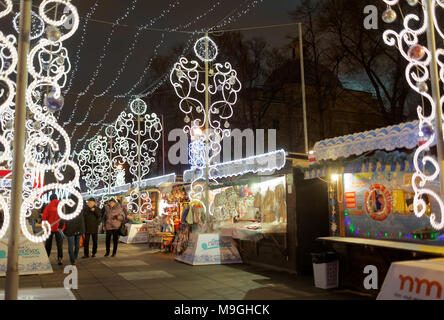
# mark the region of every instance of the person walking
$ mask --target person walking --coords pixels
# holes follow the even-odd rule
[[[125,215],[121,206],[114,198],[109,200],[109,204],[105,208],[105,212],[103,224],[103,227],[106,232],[106,252],[105,257],[110,255],[110,247],[111,237],[113,237],[113,249],[112,258],[116,255],[117,251],[119,236],[119,230],[125,218]]]
[[[83,258],[89,258],[89,241],[91,237],[93,242],[92,249],[92,253],[91,257],[95,257],[97,252],[98,242],[98,231],[100,223],[102,219],[102,212],[96,204],[95,198],[89,198],[87,202],[87,206],[84,207],[84,213],[85,229],[84,250],[84,254]]]
[[[45,243],[45,247],[48,257],[50,257],[52,246],[52,241],[54,236],[55,236],[57,248],[58,265],[62,265],[63,253],[63,233],[59,229],[60,222],[60,218],[58,214],[58,208],[59,200],[57,199],[57,195],[53,194],[50,197],[50,203],[44,208],[42,216],[42,222],[47,221],[51,226],[51,233],[49,237]]]
[[[81,236],[85,233],[85,223],[84,219],[83,210],[82,210],[79,215],[74,218],[70,220],[62,220],[65,225],[64,234],[66,235],[68,242],[68,252],[70,260],[71,265],[76,265],[77,260],[80,247],[80,240]]]

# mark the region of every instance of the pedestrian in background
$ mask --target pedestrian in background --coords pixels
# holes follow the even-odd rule
[[[105,206],[105,212],[103,224],[103,227],[106,232],[106,252],[105,257],[110,255],[110,248],[111,236],[113,239],[113,250],[112,257],[116,256],[119,238],[119,230],[125,218],[125,215],[122,208],[118,202],[114,199],[110,199],[109,204]]]
[[[45,243],[45,247],[48,257],[50,257],[52,246],[52,241],[54,236],[55,236],[57,248],[58,265],[62,265],[63,253],[63,232],[59,228],[60,223],[60,218],[58,214],[58,208],[59,201],[56,194],[52,194],[50,197],[50,203],[44,208],[42,218],[42,222],[47,221],[51,226],[51,233],[49,237]]]
[[[68,251],[71,265],[76,265],[76,260],[77,262],[78,255],[80,248],[80,240],[81,236],[85,233],[85,223],[84,219],[83,210],[82,210],[79,215],[74,218],[70,220],[62,220],[65,225],[64,233],[67,237],[68,241]]]
[[[101,209],[97,206],[94,198],[89,198],[87,202],[87,206],[85,206],[83,210],[84,210],[83,214],[85,223],[85,231],[84,250],[84,254],[83,258],[89,258],[89,241],[91,237],[93,242],[92,249],[92,253],[91,257],[95,257],[97,252],[98,244],[98,236],[99,226],[102,219],[102,213]]]

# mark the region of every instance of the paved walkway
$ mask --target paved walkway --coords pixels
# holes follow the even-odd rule
[[[186,300],[193,299],[198,300],[257,299],[261,300],[286,299],[370,299],[370,297],[346,290],[325,290],[314,288],[311,277],[292,275],[247,265],[233,265],[191,266],[175,261],[173,255],[168,253],[150,253],[147,244],[124,244],[120,242],[117,257],[104,257],[104,236],[100,234],[99,251],[96,258],[79,259],[77,264],[79,281],[79,288],[73,292],[77,299],[86,300],[92,299],[107,300],[123,299],[130,300],[150,300],[154,299],[167,300]],[[56,251],[54,246],[51,260],[54,270],[54,274],[21,276],[20,281],[20,288],[58,288],[63,287],[63,281],[66,276],[63,272],[63,266],[58,266],[55,259]],[[64,240],[64,263],[68,263],[67,245]],[[0,278],[0,290],[4,290],[5,278]],[[79,255],[83,256],[83,247]]]

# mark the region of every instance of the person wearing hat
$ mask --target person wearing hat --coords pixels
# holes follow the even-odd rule
[[[105,257],[110,255],[110,247],[111,237],[113,237],[113,249],[112,258],[116,255],[119,238],[119,230],[123,222],[124,222],[125,216],[124,212],[121,206],[116,200],[113,198],[109,200],[109,204],[105,206],[105,212],[103,224],[104,229],[106,232],[106,252]]]
[[[98,235],[99,227],[101,220],[102,216],[102,212],[96,204],[95,199],[91,197],[87,201],[87,206],[84,206],[83,212],[83,216],[85,224],[84,254],[83,258],[89,258],[89,242],[91,237],[93,244],[92,247],[92,253],[91,257],[95,257],[97,252],[98,244]]]

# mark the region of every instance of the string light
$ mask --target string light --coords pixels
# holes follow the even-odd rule
[[[226,18],[222,19],[222,23],[209,29],[213,29],[216,27],[221,27],[234,22],[243,15],[246,14],[259,4],[263,2],[263,0],[259,1],[254,1],[247,5],[245,9],[237,12],[237,16],[235,12]],[[112,102],[105,113],[109,114],[116,101],[116,98],[125,98],[132,95],[136,88],[142,81],[150,65],[149,65],[144,71],[137,82],[134,85],[128,92],[122,95],[116,95],[114,100]],[[211,7],[208,11],[202,14],[195,19],[184,25],[169,29],[169,28],[164,29],[167,31],[174,32],[182,28],[187,28],[205,16],[214,11],[216,7],[220,5],[219,1]],[[150,89],[146,90],[148,92],[136,94],[137,96],[144,97],[149,96],[164,84],[168,79],[168,74],[166,74],[153,84]],[[100,126],[99,131],[95,134],[97,135],[102,133],[104,120],[100,120],[99,122],[90,122],[85,134],[78,140],[73,150],[77,149],[78,143],[84,141],[91,131],[92,127]],[[188,47],[192,42],[194,35],[204,32],[200,30],[191,32],[192,36],[188,40],[184,50],[182,52],[182,56],[188,49]],[[86,143],[94,138],[94,136],[86,141]],[[85,142],[82,147],[84,149]]]
[[[427,26],[427,3],[423,0],[421,8],[422,8],[424,20],[422,22],[419,16],[415,14],[409,14],[405,16],[403,23],[403,29],[399,33],[393,30],[386,30],[383,34],[383,39],[386,44],[390,46],[396,46],[403,57],[407,60],[408,64],[405,71],[405,76],[410,87],[423,97],[430,102],[431,109],[430,113],[427,117],[423,113],[423,108],[418,106],[417,111],[419,119],[419,131],[421,132],[424,127],[432,128],[436,118],[436,112],[441,112],[441,106],[444,96],[440,96],[439,106],[437,106],[432,96],[421,85],[430,79],[429,70],[432,60],[432,56],[429,48],[419,45],[419,37],[426,32]],[[437,202],[439,206],[440,221],[437,221],[437,214],[433,211],[430,216],[430,221],[433,228],[439,230],[444,228],[444,203],[439,194],[426,186],[434,181],[439,177],[440,171],[439,163],[433,157],[424,155],[430,148],[435,139],[443,139],[443,137],[436,137],[436,133],[434,132],[416,149],[413,161],[415,172],[412,176],[412,186],[415,193],[413,204],[414,212],[417,217],[421,217],[426,213],[427,205],[423,198],[428,196]],[[444,38],[444,34],[441,30],[437,22],[435,7],[437,3],[442,8],[444,8],[444,4],[440,1],[433,0],[431,12],[435,23],[435,27],[441,37]],[[437,58],[440,69],[439,76],[444,83],[444,64]],[[398,4],[399,0],[383,0],[389,7]],[[425,170],[427,164],[430,164],[433,168],[432,174],[428,174]],[[444,55],[444,49],[437,49],[437,57]],[[410,25],[416,25],[420,22],[418,27],[410,27]]]
[[[96,0],[96,1],[89,11],[86,15],[85,23],[83,25],[82,32],[79,44],[77,46],[73,67],[69,80],[67,87],[64,91],[65,96],[70,90],[73,82],[77,74],[78,66],[79,68],[80,54],[81,50],[85,42],[85,37],[89,20],[92,16],[96,10],[100,0]]]
[[[90,89],[93,85],[103,65],[103,62],[108,52],[108,48],[111,43],[112,37],[115,32],[118,25],[129,16],[130,13],[135,10],[136,4],[138,0],[132,0],[131,4],[127,7],[123,15],[116,19],[112,26],[111,31],[106,41],[104,46],[102,48],[102,52],[96,64],[95,70],[90,78],[89,82],[86,87],[83,91],[77,94],[76,100],[72,108],[72,115],[67,121],[63,122],[64,127],[70,123],[71,123],[73,116],[77,110],[78,103],[81,97],[87,94]]]
[[[171,12],[171,10],[177,6],[181,2],[177,1],[165,8],[159,16],[150,20],[150,22],[138,28],[133,38],[132,44],[129,48],[129,51],[125,57],[121,66],[116,75],[111,82],[104,91],[100,93],[95,95],[90,103],[85,116],[81,122],[76,123],[76,126],[74,130],[79,126],[84,124],[95,102],[96,98],[100,97],[108,93],[119,81],[120,77],[127,66],[127,63],[134,52],[135,47],[138,42],[138,39],[144,29],[147,28],[157,22]],[[79,95],[85,95],[89,90],[92,84],[94,84],[97,77],[102,67],[102,62],[105,57],[107,52],[107,48],[111,41],[112,36],[118,23],[117,24],[113,24],[113,28],[107,42],[102,50],[103,53],[99,60],[99,65],[97,65],[96,70],[94,74],[92,79],[90,79],[90,85]],[[73,111],[69,119],[63,123],[67,125],[71,123],[74,117],[79,99],[78,97],[73,107]],[[135,4],[138,0],[134,0],[133,5],[131,11],[135,10]]]

